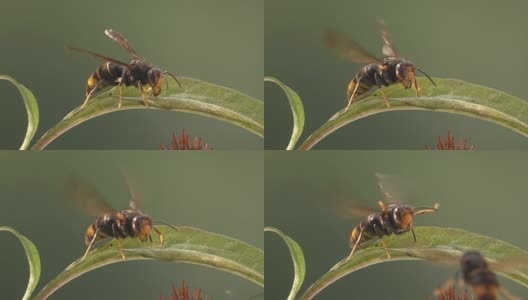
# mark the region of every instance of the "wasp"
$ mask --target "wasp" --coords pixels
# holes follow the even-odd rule
[[[385,236],[394,234],[399,235],[406,233],[410,231],[416,243],[416,235],[413,228],[415,216],[423,214],[436,212],[439,208],[438,202],[432,207],[414,207],[408,204],[401,203],[400,199],[409,198],[400,190],[404,184],[397,177],[390,175],[377,173],[376,177],[378,188],[382,195],[385,201],[379,201],[380,210],[362,207],[356,203],[346,202],[339,200],[335,207],[338,214],[344,217],[359,216],[364,217],[353,229],[349,238],[349,244],[351,251],[347,259],[349,261],[357,249],[369,243],[379,239],[388,258],[392,257],[382,238]],[[332,188],[334,193],[338,188]]]
[[[378,238],[381,242],[388,258],[392,258],[383,240],[383,236],[394,234],[399,235],[412,231],[414,241],[416,242],[416,235],[413,228],[414,220],[416,215],[435,212],[439,209],[439,205],[435,203],[434,207],[421,207],[415,208],[409,205],[403,204],[391,204],[387,205],[382,201],[377,202],[381,206],[381,211],[370,214],[359,223],[352,231],[350,238],[350,246],[352,249],[348,257],[349,260],[360,245]]]
[[[85,235],[85,242],[87,249],[81,260],[82,261],[86,258],[96,242],[110,238],[114,238],[117,242],[123,260],[126,260],[124,253],[119,240],[126,238],[137,238],[142,241],[152,241],[151,230],[155,231],[158,234],[162,247],[164,242],[163,233],[153,225],[153,222],[164,224],[175,230],[178,230],[171,225],[161,221],[153,220],[151,216],[147,215],[137,208],[137,202],[135,194],[127,180],[127,184],[130,198],[130,207],[124,210],[118,211],[111,207],[93,185],[76,177],[71,176],[67,183],[67,188],[74,199],[81,208],[86,212],[99,217],[87,228]]]
[[[137,54],[128,41],[123,35],[111,29],[106,29],[104,32],[106,36],[118,43],[125,49],[132,58],[130,62],[126,63],[92,51],[80,48],[72,47],[67,47],[68,50],[74,51],[90,55],[106,62],[98,67],[94,73],[92,73],[88,79],[86,87],[86,98],[81,108],[85,107],[87,103],[95,93],[109,86],[119,86],[119,99],[118,108],[122,107],[122,86],[135,86],[140,90],[145,106],[149,108],[146,93],[151,91],[155,99],[161,92],[164,80],[164,75],[167,74],[172,77],[181,89],[181,85],[173,74],[167,71],[164,71],[148,62]],[[149,89],[144,89],[144,85],[149,85]],[[166,89],[169,85],[166,81]]]
[[[432,78],[419,68],[412,62],[398,55],[394,48],[390,37],[382,21],[378,22],[379,28],[383,42],[382,52],[384,57],[380,59],[370,53],[343,33],[331,30],[327,30],[323,32],[323,41],[329,47],[335,50],[339,55],[348,60],[353,62],[366,64],[355,76],[350,82],[347,89],[348,109],[354,100],[370,91],[401,82],[404,88],[408,89],[414,86],[416,92],[416,96],[420,97],[420,88],[416,79],[416,71],[420,72],[426,76],[435,87],[436,85]],[[386,106],[390,108],[390,104],[383,90],[381,90]]]
[[[499,292],[501,292],[508,300],[518,300],[520,299],[510,294],[510,292],[500,285],[497,278],[490,265],[481,253],[475,250],[469,250],[464,252],[459,261],[460,269],[456,274],[455,277],[462,275],[462,284],[470,287],[476,300],[494,300],[501,299]],[[498,263],[493,266],[496,268],[505,268],[509,263],[507,262],[501,263],[503,264]],[[453,279],[451,279],[443,286],[453,286]]]

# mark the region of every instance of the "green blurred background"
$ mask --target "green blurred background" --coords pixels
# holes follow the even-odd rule
[[[27,1],[3,0],[0,11],[0,74],[8,74],[31,89],[39,101],[40,115],[40,124],[36,139],[40,137],[70,111],[83,103],[86,80],[101,62],[85,55],[64,51],[64,45],[70,45],[85,48],[119,59],[125,60],[129,58],[124,50],[104,35],[103,30],[110,27],[124,34],[139,53],[157,65],[178,75],[195,78],[233,88],[259,99],[263,99],[263,1],[255,0],[248,1],[238,0],[217,1],[213,0],[151,1],[124,0],[112,1],[95,0],[91,1]],[[251,133],[233,125],[201,116],[163,111],[142,111],[124,111],[103,116],[82,124],[68,132],[50,145],[48,149],[159,149],[159,143],[169,143],[173,132],[180,134],[184,127],[191,135],[200,137],[216,149],[262,149],[263,140]],[[3,105],[0,114],[0,149],[18,149],[25,134],[27,120],[24,106],[16,89],[9,82],[0,81],[0,93]]]
[[[400,193],[409,195],[406,200],[417,206],[429,206],[436,202],[440,204],[440,212],[416,217],[416,226],[437,226],[459,228],[494,237],[526,249],[528,244],[523,226],[528,206],[526,199],[526,153],[520,152],[435,153],[422,151],[321,151],[296,153],[267,151],[265,156],[266,164],[265,183],[266,202],[265,211],[265,225],[277,227],[298,242],[304,251],[306,262],[306,277],[303,291],[349,253],[349,236],[353,228],[361,219],[349,219],[338,217],[336,204],[342,199],[359,201],[366,206],[375,208],[382,196],[378,190],[375,173],[383,173],[397,176],[397,183]],[[456,267],[417,261],[401,261],[376,265],[353,273],[336,282],[318,295],[316,299],[424,299],[456,272]],[[288,295],[293,277],[291,258],[283,241],[276,234],[265,233],[266,299],[284,299]],[[500,277],[500,282],[516,295],[525,298],[528,294],[526,288]],[[338,197],[341,192],[344,198]]]
[[[127,208],[129,199],[121,172],[126,171],[138,193],[141,209],[157,219],[177,225],[191,226],[236,238],[262,249],[263,245],[263,153],[243,152],[186,152],[176,156],[167,152],[117,152],[109,151],[29,152],[1,151],[0,158],[3,167],[0,171],[2,186],[0,193],[0,224],[13,227],[34,242],[40,253],[42,265],[42,274],[38,290],[85,252],[84,236],[85,230],[95,219],[81,213],[65,193],[64,184],[69,175],[76,174],[93,183],[116,209]],[[150,261],[132,261],[123,263],[112,264],[85,274],[66,285],[48,299],[158,299],[162,294],[167,297],[173,284],[179,286],[185,279],[192,288],[199,288],[212,299],[247,299],[263,292],[262,288],[248,281],[221,271],[196,265]],[[27,261],[20,243],[10,233],[0,233],[0,279],[3,287],[0,299],[20,299],[24,292],[28,277]]]
[[[528,20],[526,16],[527,2],[515,0],[495,1],[491,0],[443,1],[399,0],[343,1],[339,0],[319,1],[292,1],[267,0],[265,4],[265,74],[279,79],[299,93],[303,101],[306,115],[306,124],[302,140],[323,124],[336,112],[346,106],[346,86],[362,66],[342,60],[320,42],[320,34],[323,29],[330,28],[345,32],[374,54],[381,55],[381,41],[376,28],[376,20],[384,19],[400,54],[414,62],[432,77],[454,78],[497,89],[525,99],[525,95],[528,37]],[[451,114],[419,111],[402,111],[375,115],[346,126],[319,143],[316,149],[424,149],[425,145],[436,144],[437,136],[446,135],[449,129],[457,137],[466,137],[479,149],[515,149],[528,148],[528,140],[514,132],[487,122]],[[265,87],[265,97],[269,100],[266,109],[267,123],[265,149],[285,149],[291,132],[291,112],[283,93],[275,84],[267,83]]]

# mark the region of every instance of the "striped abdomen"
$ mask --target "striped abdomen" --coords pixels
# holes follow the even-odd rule
[[[349,84],[347,92],[347,97],[350,101],[352,96],[355,99],[371,90],[380,86],[388,86],[401,81],[396,74],[399,64],[402,61],[398,59],[386,60],[383,64],[370,64],[363,67]]]
[[[475,296],[479,300],[493,300],[498,299],[498,290],[499,284],[497,279],[494,273],[487,269],[480,269],[472,272],[471,277],[467,282],[471,287]]]
[[[381,217],[382,213],[377,213],[367,217],[367,218],[361,221],[352,231],[350,238],[350,244],[351,248],[357,243],[358,247],[359,246],[364,243],[373,239],[378,238],[378,236],[374,230],[373,225],[371,221]],[[361,234],[361,239],[360,237]],[[358,241],[359,238],[359,243]]]
[[[124,214],[117,212],[113,213],[109,213],[99,218],[92,224],[88,228],[85,235],[85,244],[89,245],[95,234],[97,230],[98,232],[95,241],[104,239],[108,237],[121,238],[126,238],[126,233],[123,228],[126,221],[126,217]]]
[[[351,100],[351,96],[353,100],[355,99],[371,90],[372,88],[377,86],[376,81],[375,75],[379,70],[380,66],[377,64],[370,64],[363,67],[350,82],[348,87],[347,94],[347,99]]]
[[[119,84],[119,80],[123,75],[127,68],[124,66],[112,62],[108,62],[99,66],[94,73],[92,73],[87,82],[86,91],[87,96],[91,91],[96,92],[108,86],[115,86]],[[92,90],[97,86],[96,90]]]

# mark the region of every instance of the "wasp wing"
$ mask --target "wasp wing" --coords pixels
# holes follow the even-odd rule
[[[85,181],[80,178],[75,176],[71,176],[67,181],[66,188],[75,203],[86,213],[90,215],[99,216],[103,215],[110,212],[115,212],[115,210],[104,198],[96,189],[93,185]]]
[[[528,269],[528,258],[524,255],[515,255],[508,257],[503,260],[499,261],[493,261],[487,260],[490,265],[490,269],[495,272],[501,272],[508,273],[515,272],[521,269]]]
[[[400,204],[414,204],[409,200],[416,197],[417,192],[409,183],[406,178],[402,178],[397,176],[387,174],[379,173],[375,173],[376,178],[378,187],[380,192],[387,203]]]
[[[130,200],[130,208],[134,209],[138,209],[137,206],[138,199],[137,194],[126,172],[122,171],[122,175],[126,184]]]
[[[106,61],[112,62],[117,64],[122,65],[126,67],[132,67],[127,63],[123,62],[95,52],[81,48],[73,47],[66,47],[67,50],[73,51],[90,55],[96,58]]]
[[[374,213],[376,213],[380,212],[380,211],[379,207],[377,210],[369,207],[362,206],[359,202],[355,201],[348,201],[348,203],[343,202],[339,205],[336,206],[336,209],[337,215],[343,218],[365,217]]]
[[[385,57],[399,57],[399,56],[395,50],[390,35],[387,30],[385,26],[385,24],[383,20],[379,20],[381,21],[378,21],[378,29],[381,35],[384,44],[382,47],[382,52]]]
[[[122,34],[111,29],[106,29],[104,33],[110,38],[115,41],[123,47],[132,57],[136,59],[143,60],[136,52],[132,47],[128,41]]]
[[[345,59],[358,63],[362,63],[366,64],[373,63],[381,63],[381,60],[373,55],[363,48],[358,44],[343,33],[332,30],[324,30],[322,36],[322,38],[326,46],[332,49],[340,56]]]
[[[355,196],[353,192],[351,193],[348,188],[351,184],[343,183],[339,183],[335,182],[329,186],[329,190],[327,193],[329,196],[329,203],[325,204],[326,205],[330,204],[333,214],[345,219],[353,219],[362,218],[372,214],[380,211],[379,206],[377,209],[375,206],[369,207],[365,205],[365,201],[362,201],[360,197]]]

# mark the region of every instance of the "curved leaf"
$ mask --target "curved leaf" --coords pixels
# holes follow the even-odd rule
[[[25,251],[26,256],[28,260],[29,266],[29,279],[27,287],[24,295],[22,299],[24,300],[28,300],[38,283],[40,277],[41,269],[40,259],[38,251],[34,244],[27,238],[16,231],[12,228],[4,226],[0,226],[0,231],[7,231],[13,234],[19,239],[23,246]]]
[[[155,226],[163,233],[165,241],[162,248],[157,240],[152,243],[142,242],[137,239],[128,239],[122,240],[122,246],[127,260],[153,259],[163,261],[180,262],[197,264],[222,270],[249,280],[264,287],[264,255],[263,251],[253,246],[232,238],[189,227],[177,227],[177,231],[165,226]],[[92,270],[112,263],[123,262],[119,249],[115,241],[111,241],[90,252],[84,261],[77,260],[66,269],[39,292],[35,299],[45,299],[62,286],[81,275]]]
[[[458,229],[430,227],[414,227],[418,241],[414,242],[411,234],[397,235],[388,236],[383,238],[393,258],[388,259],[382,247],[377,243],[368,246],[364,249],[357,251],[348,262],[345,258],[319,279],[311,286],[305,292],[299,299],[311,299],[330,284],[347,275],[357,270],[379,263],[397,260],[427,260],[439,263],[449,261],[449,263],[457,262],[464,251],[477,248],[488,260],[495,262],[508,261],[508,259],[523,257],[528,259],[528,251],[522,249],[499,240]],[[528,287],[528,264],[520,264],[509,270],[496,273]]]
[[[287,97],[292,111],[293,117],[293,128],[291,138],[286,150],[293,150],[301,135],[304,127],[305,119],[304,110],[302,102],[298,94],[293,90],[281,82],[277,79],[272,77],[265,77],[265,81],[273,82],[279,86],[283,90]]]
[[[6,75],[0,75],[0,80],[5,80],[9,81],[16,86],[20,93],[23,99],[26,108],[28,119],[28,124],[25,137],[23,142],[19,150],[24,150],[28,149],[29,145],[35,134],[37,130],[39,121],[39,112],[37,100],[31,91],[11,77]]]
[[[232,89],[190,78],[177,78],[183,87],[181,89],[174,80],[170,78],[168,84],[169,88],[164,90],[156,99],[147,99],[150,107],[146,107],[137,88],[131,87],[123,88],[123,100],[122,107],[118,109],[118,89],[114,88],[97,96],[90,100],[84,109],[78,107],[52,128],[38,141],[31,147],[35,150],[41,150],[58,137],[70,129],[92,118],[113,112],[130,109],[145,109],[152,108],[193,113],[219,119],[243,128],[261,137],[264,137],[264,105],[261,101]],[[80,105],[82,100],[78,100]]]
[[[500,91],[453,79],[443,79],[435,78],[436,88],[427,79],[418,78],[421,89],[421,98],[416,98],[414,90],[404,90],[401,85],[397,84],[383,89],[389,100],[391,107],[387,108],[379,91],[354,103],[348,110],[343,109],[334,116],[305,140],[299,148],[306,150],[310,149],[327,136],[338,129],[353,121],[379,113],[398,110],[431,110],[465,115],[492,122],[513,130],[528,137],[528,102]],[[346,106],[346,100],[342,104]]]
[[[300,289],[303,283],[305,276],[305,269],[306,271],[304,255],[302,250],[298,243],[285,234],[279,230],[275,228],[271,227],[267,227],[263,230],[270,232],[273,232],[279,235],[284,241],[287,245],[291,255],[293,263],[294,269],[294,279],[290,293],[288,296],[287,300],[294,300],[296,295]]]

